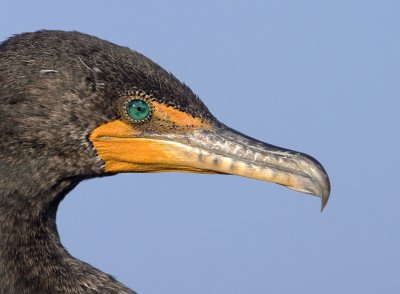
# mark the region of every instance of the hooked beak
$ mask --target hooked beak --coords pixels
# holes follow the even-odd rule
[[[256,140],[227,127],[220,123],[216,123],[210,128],[199,128],[190,132],[161,134],[146,133],[139,136],[133,135],[128,131],[118,135],[111,135],[106,131],[110,126],[103,130],[101,125],[90,137],[99,155],[105,161],[105,171],[110,172],[150,172],[177,171],[203,173],[216,173],[236,175],[276,183],[287,187],[293,190],[314,195],[321,198],[321,211],[326,206],[330,192],[330,184],[328,176],[321,164],[311,156],[298,152],[278,147]],[[115,121],[108,124],[126,124],[121,121]],[[119,130],[122,126],[117,126]]]

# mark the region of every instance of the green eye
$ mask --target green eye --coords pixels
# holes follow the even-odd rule
[[[129,101],[126,106],[126,110],[128,115],[133,121],[140,122],[145,121],[150,116],[151,112],[151,111],[150,107],[148,103],[141,99],[134,99],[130,101]]]

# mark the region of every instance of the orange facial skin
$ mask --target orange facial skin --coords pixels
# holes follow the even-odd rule
[[[104,162],[104,168],[105,172],[151,172],[172,171],[177,170],[191,172],[202,172],[202,171],[182,164],[181,159],[183,155],[187,160],[190,155],[180,144],[172,141],[158,140],[146,138],[146,134],[151,133],[161,134],[176,133],[189,133],[196,129],[208,129],[212,127],[210,123],[169,106],[159,103],[155,101],[151,101],[152,113],[151,119],[143,124],[133,124],[124,119],[112,121],[99,126],[93,130],[89,138],[96,150],[98,155]]]

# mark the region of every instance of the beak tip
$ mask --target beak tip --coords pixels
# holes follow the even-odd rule
[[[329,198],[329,194],[325,194],[327,195],[322,195],[321,198],[321,213],[322,213],[328,202]]]
[[[321,202],[321,211],[322,213],[327,204],[329,199],[330,193],[330,185],[327,185],[329,186],[323,188],[320,194]]]
[[[311,168],[311,172],[310,173],[312,179],[311,190],[315,193],[311,193],[313,194],[321,199],[321,211],[322,213],[327,204],[330,196],[330,192],[331,188],[330,181],[329,177],[322,165],[317,161],[314,158],[314,168]]]

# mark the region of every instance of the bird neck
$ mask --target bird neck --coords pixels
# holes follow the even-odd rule
[[[60,243],[55,220],[58,206],[64,195],[76,185],[70,181],[65,181],[51,187],[26,196],[17,185],[14,190],[0,185],[0,293],[38,293],[45,289],[50,289],[49,278],[52,274],[61,274],[69,255]]]
[[[6,181],[0,180],[0,293],[85,293],[134,293],[110,276],[77,259],[73,258],[61,245],[56,224],[56,215],[59,204],[66,194],[77,185],[78,181],[74,180],[65,180],[29,195],[21,193],[22,189],[18,189],[18,184],[15,189],[5,186]]]

